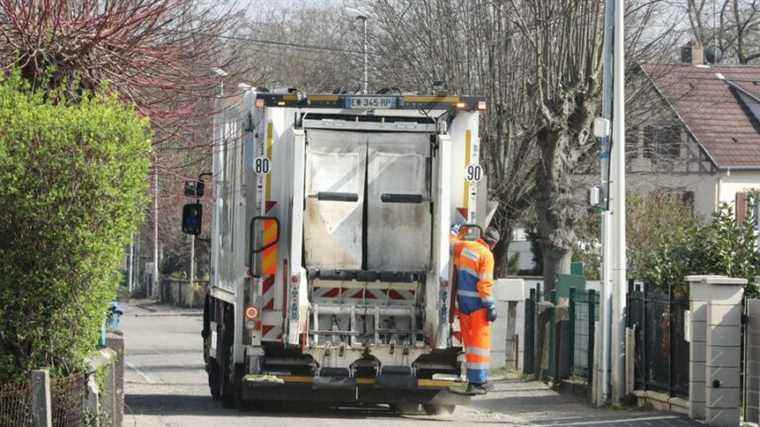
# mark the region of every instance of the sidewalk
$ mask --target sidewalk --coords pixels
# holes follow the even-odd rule
[[[473,399],[471,406],[467,408],[458,408],[456,412],[470,412],[465,415],[475,423],[491,423],[509,425],[548,426],[700,426],[700,424],[680,415],[646,410],[630,409],[597,408],[589,404],[583,399],[575,395],[558,393],[552,390],[544,383],[537,381],[524,381],[517,379],[505,379],[494,382],[495,389],[486,396]]]
[[[126,309],[125,316],[146,317],[188,316],[202,316],[203,312],[202,308],[192,308],[180,307],[161,303],[152,299],[131,299],[123,304]]]

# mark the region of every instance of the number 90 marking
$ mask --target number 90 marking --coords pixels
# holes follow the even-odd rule
[[[467,166],[466,171],[465,178],[466,176],[466,181],[471,182],[479,182],[482,178],[482,167],[477,164],[471,164]]]
[[[257,174],[262,174],[267,175],[270,171],[270,160],[266,157],[258,157],[254,159],[254,172]]]

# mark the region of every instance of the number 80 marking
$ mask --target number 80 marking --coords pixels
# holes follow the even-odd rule
[[[482,177],[482,167],[477,164],[471,164],[467,166],[466,171],[465,178],[466,176],[466,181],[471,182],[479,182]]]
[[[258,157],[254,159],[254,172],[257,174],[262,174],[267,175],[270,171],[270,160],[266,157]]]

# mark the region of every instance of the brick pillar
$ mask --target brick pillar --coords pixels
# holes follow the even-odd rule
[[[522,349],[516,342],[515,336],[524,327],[518,325],[519,319],[523,317],[522,313],[518,313],[518,306],[524,310],[524,306],[517,303],[525,300],[525,282],[520,279],[497,279],[492,290],[496,302],[498,318],[496,322],[491,324],[492,334],[491,367],[506,367],[511,370],[515,368],[518,363],[519,354],[522,354]],[[514,352],[516,346],[518,353]]]
[[[704,419],[709,426],[738,426],[739,414],[739,360],[741,337],[741,301],[746,280],[717,276],[687,276],[690,287],[690,317],[689,414],[692,419]]]

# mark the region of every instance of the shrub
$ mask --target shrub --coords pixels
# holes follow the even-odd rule
[[[749,296],[754,296],[758,293],[753,279],[760,274],[760,258],[756,233],[754,227],[754,216],[750,215],[744,222],[738,222],[731,207],[724,204],[714,213],[711,221],[706,224],[697,224],[686,229],[684,233],[674,234],[668,239],[662,241],[648,252],[642,255],[642,280],[665,289],[671,284],[675,287],[686,289],[685,276],[691,274],[715,274],[748,279],[749,283],[744,292]]]
[[[102,94],[88,94],[72,104],[54,93],[36,92],[15,73],[0,79],[0,230],[0,382],[14,381],[33,368],[48,366],[59,376],[80,370],[84,357],[94,349],[109,301],[115,296],[119,278],[117,271],[125,247],[142,218],[146,200],[147,176],[151,152],[148,122],[113,97]]]

